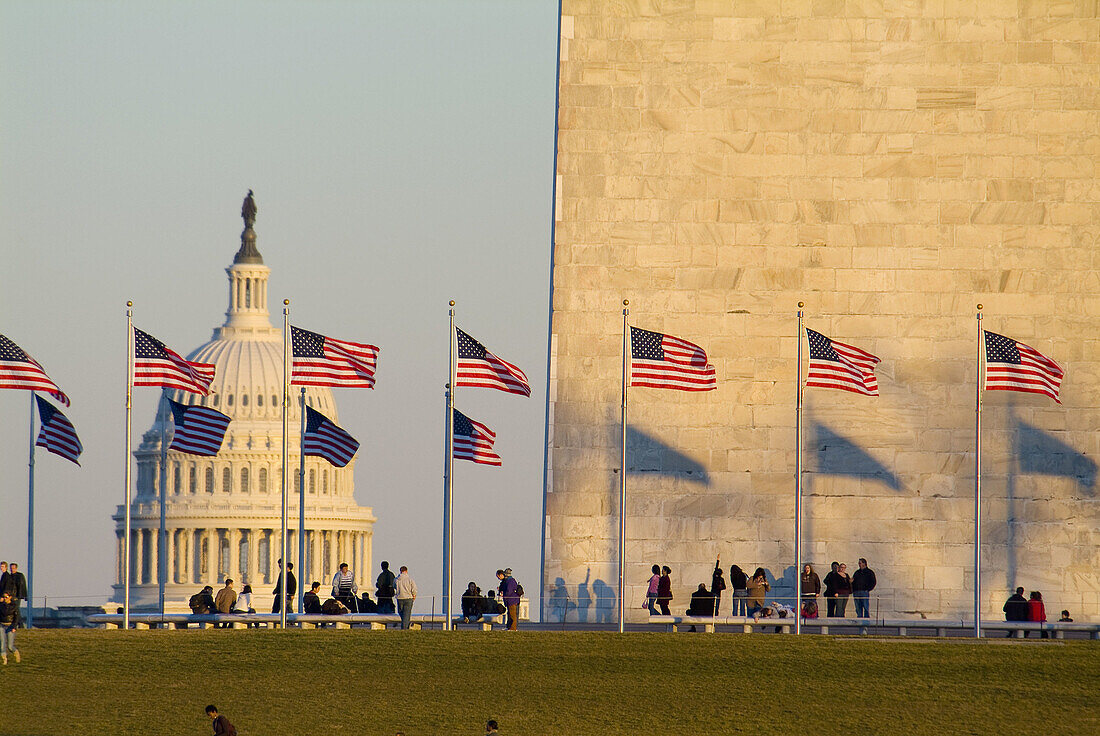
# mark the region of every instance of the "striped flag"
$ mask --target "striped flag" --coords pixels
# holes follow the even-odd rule
[[[984,389],[989,390],[1003,390],[1045,394],[1060,404],[1059,394],[1061,381],[1064,373],[1057,363],[1030,347],[1007,337],[984,330],[985,344],[985,354]]]
[[[215,375],[215,365],[188,361],[178,354],[165,346],[162,342],[135,327],[134,332],[135,350],[134,373],[134,386],[152,386],[172,388],[204,395],[209,394],[209,387]]]
[[[70,406],[70,400],[53,381],[49,378],[40,364],[8,338],[0,334],[0,389],[23,389],[48,393],[66,406]]]
[[[345,467],[354,456],[360,445],[352,436],[332,422],[319,412],[307,406],[307,421],[302,450],[305,455],[321,457],[337,467]]]
[[[375,374],[379,350],[376,346],[343,341],[291,326],[292,357],[292,385],[300,385],[363,388],[373,388],[375,384]]]
[[[805,386],[840,389],[870,396],[879,396],[878,386],[874,371],[876,364],[880,362],[879,358],[863,350],[828,338],[822,334],[807,328],[806,333],[809,345],[809,366]]]
[[[453,454],[455,459],[469,460],[476,463],[497,466],[501,466],[502,462],[500,457],[493,451],[496,435],[483,424],[470,419],[456,409],[453,409]]]
[[[220,451],[226,432],[231,420],[229,416],[210,408],[196,405],[187,405],[168,399],[175,427],[172,441],[168,449],[201,456],[215,456]]]
[[[717,389],[715,369],[708,363],[705,351],[697,345],[673,336],[631,327],[630,331],[631,343],[630,386],[641,386],[688,391],[704,391]]]
[[[40,430],[35,445],[71,461],[79,466],[79,457],[83,449],[74,427],[68,418],[59,410],[42,398],[36,395],[35,397],[39,412],[40,420]]]
[[[530,396],[531,391],[527,377],[518,367],[499,358],[488,350],[479,342],[460,329],[456,327],[458,355],[457,359],[456,386],[495,388],[510,393]]]

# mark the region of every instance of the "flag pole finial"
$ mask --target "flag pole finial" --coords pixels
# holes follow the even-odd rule
[[[133,302],[131,301],[127,301],[127,306],[128,308],[133,306]]]
[[[804,307],[804,302],[800,301],[798,303],[798,308],[801,309]]]
[[[977,308],[978,310],[982,310],[983,309],[983,305],[979,303],[978,305],[977,303]]]
[[[629,301],[628,299],[624,299],[623,302],[623,306],[629,306]]]
[[[454,300],[450,300],[449,302],[449,306],[454,307],[456,303]]]
[[[290,301],[289,299],[284,299],[283,302],[284,305],[289,305]]]

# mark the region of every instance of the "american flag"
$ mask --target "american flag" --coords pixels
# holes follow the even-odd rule
[[[41,365],[7,337],[0,335],[0,389],[23,389],[46,392],[66,406],[70,406],[70,400],[47,375]]]
[[[209,387],[215,375],[215,365],[188,361],[178,354],[165,346],[161,341],[134,327],[135,353],[133,386],[155,386],[178,389],[204,395],[209,394]]]
[[[879,396],[877,380],[874,374],[875,365],[880,362],[879,358],[858,348],[830,339],[822,334],[807,328],[806,332],[809,345],[809,366],[805,386],[840,389],[870,396]]]
[[[83,449],[74,427],[70,421],[62,412],[40,397],[35,395],[40,417],[40,430],[35,445],[71,461],[79,466],[79,457]]]
[[[690,391],[704,391],[717,389],[715,369],[708,363],[705,351],[697,345],[673,336],[631,327],[631,346],[630,385]]]
[[[196,405],[187,405],[168,399],[175,427],[172,441],[168,449],[201,456],[215,456],[220,451],[226,432],[231,420],[229,416],[210,408]]]
[[[502,462],[500,457],[493,451],[496,435],[483,424],[470,419],[455,408],[453,414],[453,455],[455,459],[469,460],[476,463],[497,466],[501,466]]]
[[[345,467],[354,456],[360,445],[352,436],[332,422],[319,412],[307,406],[306,410],[307,414],[306,429],[302,450],[305,455],[321,457],[337,467]]]
[[[1045,394],[1060,404],[1059,391],[1064,372],[1055,362],[1032,348],[1007,337],[984,330],[986,359],[984,382],[986,390],[1003,390]]]
[[[458,356],[457,361],[456,386],[495,388],[510,393],[530,396],[531,391],[527,377],[518,367],[499,358],[488,350],[479,342],[460,329],[456,327]]]
[[[292,357],[292,385],[301,385],[362,388],[373,388],[375,384],[375,373],[379,348],[372,345],[343,341],[291,326]]]

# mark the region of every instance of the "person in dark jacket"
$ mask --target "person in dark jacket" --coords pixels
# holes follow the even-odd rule
[[[857,570],[852,577],[851,582],[857,617],[870,618],[869,603],[870,592],[877,586],[877,580],[875,574],[869,567],[866,558],[859,558]]]
[[[25,577],[23,573],[19,572],[17,563],[11,562],[10,569],[0,580],[0,592],[6,591],[11,593],[14,600],[27,600],[27,585]]]
[[[845,563],[840,563],[837,573],[839,578],[836,585],[836,615],[843,618],[846,614],[846,606],[852,593],[852,584],[850,575],[846,572],[847,568]]]
[[[1006,622],[1026,621],[1028,617],[1028,604],[1027,600],[1024,596],[1024,587],[1016,587],[1015,593],[1008,598],[1003,607]],[[1005,637],[1011,637],[1014,631],[1010,630],[1005,633]]]
[[[720,557],[718,557],[712,576],[712,580],[710,592],[714,600],[713,610],[712,615],[719,616],[721,595],[722,591],[726,589],[726,583],[723,576],[723,571],[720,565]]]
[[[319,598],[318,590],[322,586],[320,582],[316,581],[312,583],[311,590],[305,593],[303,599],[303,603],[304,613],[309,614],[322,614],[322,604]]]
[[[296,593],[297,587],[296,579],[293,573],[293,563],[286,563],[286,585],[285,600],[288,612],[292,612],[294,608],[294,598]],[[281,570],[283,563],[282,559],[278,559],[278,564],[280,568],[280,572],[276,577],[276,585],[273,593],[274,597],[273,604],[272,613],[281,613],[281,602],[285,596],[280,595],[282,587],[282,577]]]
[[[827,602],[827,616],[832,617],[836,615],[836,609],[837,583],[840,582],[838,572],[839,566],[839,562],[835,561],[831,563],[831,572],[827,574],[824,580],[825,587],[824,596]]]
[[[192,612],[196,614],[207,614],[216,613],[213,595],[213,590],[211,586],[205,586],[200,592],[193,596],[189,601],[189,606]]]
[[[803,617],[816,617],[818,608],[816,599],[821,591],[821,581],[811,564],[806,563],[800,576],[801,609]]]
[[[747,574],[737,565],[735,564],[730,567],[730,575],[729,584],[733,591],[733,599],[732,603],[733,607],[732,615],[739,616],[743,616],[747,615],[748,579]]]
[[[237,732],[234,726],[228,720],[225,716],[219,714],[215,705],[208,705],[205,710],[207,714],[211,719],[215,736],[236,736]]]
[[[498,589],[501,595],[501,599],[507,610],[507,629],[513,631],[518,630],[518,608],[521,598],[518,583],[512,575],[512,568],[497,571],[497,578],[501,581]]]
[[[17,663],[21,660],[20,652],[15,646],[15,632],[21,621],[19,599],[14,599],[10,591],[0,592],[0,654],[4,666],[8,664],[8,651],[12,653]]]
[[[466,623],[476,622],[481,616],[483,612],[482,608],[481,591],[472,580],[461,598],[462,621]]]
[[[495,599],[495,590],[489,590],[486,597],[481,599],[482,614],[496,615],[505,612],[505,607]]]
[[[669,605],[673,598],[670,575],[671,573],[671,568],[667,566],[663,566],[658,588],[657,603],[660,608],[663,615],[671,615]]]
[[[395,574],[390,570],[388,561],[381,561],[381,572],[378,576],[376,582],[376,592],[377,608],[379,613],[393,613],[396,611],[395,602]]]

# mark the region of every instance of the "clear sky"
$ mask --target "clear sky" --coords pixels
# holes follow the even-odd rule
[[[458,408],[497,431],[503,469],[455,463],[455,595],[473,578],[485,588],[497,567],[511,566],[530,594],[539,588],[558,4],[550,0],[434,2],[5,2],[0,13],[0,331],[36,357],[73,400],[67,412],[85,444],[81,469],[40,449],[36,466],[36,598],[48,595],[51,605],[103,602],[114,579],[113,513],[122,501],[125,418],[126,300],[134,300],[135,324],[184,354],[210,339],[227,307],[226,268],[239,246],[241,200],[250,187],[256,196],[258,247],[271,270],[269,306],[278,325],[280,300],[291,298],[293,323],[331,335],[381,346],[376,390],[335,389],[342,425],[363,442],[356,468],[356,500],[375,511],[374,559],[409,565],[423,593],[440,590],[444,391],[447,374],[447,301],[456,299],[459,325],[530,376],[532,398],[470,388],[459,393]],[[26,562],[28,392],[0,390],[0,558]],[[152,422],[159,389],[135,389],[134,446]]]

